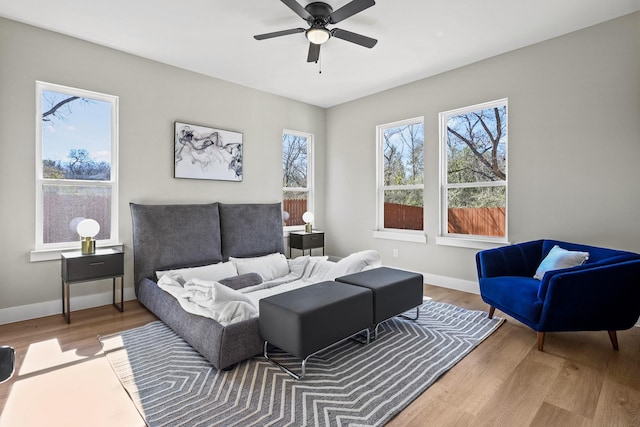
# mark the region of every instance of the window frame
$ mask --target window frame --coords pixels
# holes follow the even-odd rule
[[[376,126],[376,226],[373,235],[376,238],[407,241],[426,243],[427,238],[426,233],[425,173],[424,162],[423,163],[423,184],[385,185],[384,176],[384,132],[388,129],[414,124],[421,124],[424,132],[424,115],[383,124]],[[422,230],[416,230],[389,228],[384,228],[384,192],[393,190],[422,190],[423,196],[423,219]],[[423,147],[423,156],[425,156]]]
[[[53,259],[59,259],[59,253],[65,250],[80,249],[79,242],[72,242],[44,243],[43,192],[44,185],[53,183],[60,186],[107,187],[111,189],[111,218],[110,239],[101,239],[96,241],[96,245],[100,247],[117,246],[122,244],[119,242],[118,209],[119,204],[118,187],[119,109],[119,97],[102,93],[40,81],[36,81],[36,98],[35,119],[36,123],[35,178],[35,214],[36,219],[35,230],[35,249],[31,253],[31,261],[37,261]],[[42,120],[42,97],[43,91],[50,91],[102,101],[110,103],[111,117],[111,152],[110,179],[106,181],[64,179],[52,179],[43,177]]]
[[[439,178],[439,232],[436,240],[437,244],[442,245],[482,249],[494,248],[508,244],[508,195],[509,163],[508,159],[509,141],[508,135],[509,131],[509,115],[508,98],[494,100],[439,113],[439,167],[440,171]],[[506,140],[505,149],[506,167],[506,180],[448,184],[447,179],[448,166],[447,151],[447,122],[450,117],[502,106],[506,107],[505,119],[506,117],[505,136]],[[497,236],[490,236],[452,233],[448,233],[448,190],[454,188],[477,188],[480,187],[505,187],[505,235],[501,237]]]
[[[284,140],[285,134],[306,138],[307,142],[307,187],[282,187],[283,204],[284,202],[284,192],[294,192],[307,193],[307,211],[314,213],[315,218],[314,223],[317,218],[317,214],[315,211],[315,200],[314,157],[314,151],[315,147],[314,140],[314,134],[307,132],[299,131],[288,129],[283,129],[282,136]],[[286,226],[283,220],[283,231],[285,232],[305,230],[304,224],[300,225]]]

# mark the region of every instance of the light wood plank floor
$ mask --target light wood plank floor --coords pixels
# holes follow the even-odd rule
[[[556,333],[547,334],[544,352],[537,352],[535,332],[497,310],[496,316],[506,317],[507,321],[491,336],[441,378],[406,409],[392,420],[387,426],[563,426],[640,426],[640,328],[619,332],[620,352],[612,349],[606,332]],[[144,424],[136,414],[131,415],[133,406],[107,372],[97,336],[132,328],[156,319],[136,301],[128,301],[123,314],[108,306],[73,312],[71,325],[67,325],[60,315],[0,326],[0,344],[11,345],[17,350],[17,369],[13,378],[0,386],[0,427],[15,424],[29,407],[32,413],[47,408],[47,426],[102,425],[136,426]],[[470,309],[487,310],[486,306],[477,295],[426,285],[425,294],[435,299]],[[83,399],[89,400],[92,395],[111,402],[110,408],[95,410],[96,406],[79,410]],[[64,390],[74,388],[74,380],[84,389],[70,397]],[[53,389],[42,388],[48,376],[59,384]],[[28,392],[26,385],[31,382],[40,393]],[[96,381],[86,381],[86,375],[95,372]],[[32,416],[24,416],[24,420],[37,419]],[[98,389],[112,387],[107,391]]]

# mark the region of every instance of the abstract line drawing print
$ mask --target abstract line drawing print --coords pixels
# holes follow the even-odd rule
[[[184,178],[235,181],[242,181],[243,175],[242,165],[243,161],[243,137],[242,133],[201,126],[179,122],[175,122],[175,178]]]

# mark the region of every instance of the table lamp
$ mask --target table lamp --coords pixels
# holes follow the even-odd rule
[[[77,227],[77,231],[81,238],[81,250],[82,254],[91,254],[95,253],[95,240],[92,239],[98,234],[100,230],[100,226],[98,222],[92,219],[84,219],[78,223]]]
[[[307,211],[303,214],[302,218],[305,223],[305,232],[310,233],[312,232],[312,223],[314,219],[314,216],[312,212]]]

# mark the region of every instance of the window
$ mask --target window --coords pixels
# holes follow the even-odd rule
[[[424,237],[424,120],[420,117],[377,126],[377,190],[377,231],[383,231],[419,232]],[[387,237],[382,234],[374,233],[378,237]]]
[[[314,205],[313,200],[313,135],[308,133],[285,130],[282,137],[283,145],[283,219],[287,228],[297,229],[304,224],[301,216],[307,211],[313,212]]]
[[[36,251],[79,248],[79,236],[76,231],[77,223],[86,218],[95,219],[100,225],[100,231],[96,238],[98,245],[118,244],[117,195],[118,97],[37,81],[36,116]]]
[[[441,192],[440,199],[441,213],[440,236],[451,238],[501,242],[505,242],[507,238],[507,99],[495,101],[451,111],[440,113],[440,124]]]

